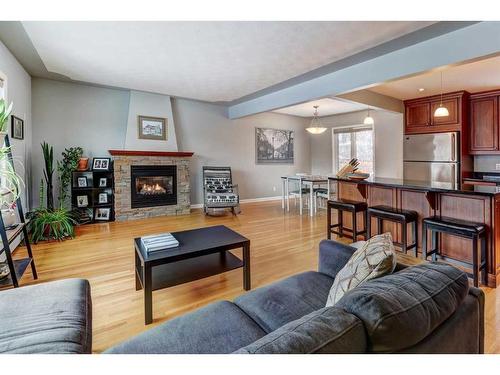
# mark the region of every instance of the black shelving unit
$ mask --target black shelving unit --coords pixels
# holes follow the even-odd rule
[[[6,260],[9,268],[10,274],[6,277],[0,280],[0,288],[10,286],[17,287],[19,286],[19,282],[28,267],[31,266],[32,274],[34,279],[37,279],[37,273],[28,234],[27,227],[28,222],[25,219],[21,199],[17,197],[16,204],[16,208],[18,216],[20,222],[9,228],[5,227],[2,216],[0,214],[0,235],[3,247],[0,254],[5,254]],[[28,257],[19,259],[12,259],[12,252],[10,247],[12,242],[22,234],[27,248]],[[4,146],[9,148],[8,157],[9,163],[14,167],[10,143],[8,135],[4,135]]]
[[[114,174],[112,168],[107,171],[96,170],[82,171],[74,171],[72,175],[72,181],[71,198],[72,208],[76,210],[80,213],[80,218],[89,217],[89,219],[85,219],[79,224],[101,223],[115,220],[114,203],[115,194],[114,193]],[[110,215],[109,220],[96,220],[96,213],[99,208],[110,208]],[[85,177],[87,182],[87,186],[81,188],[78,184],[78,178],[82,178]],[[99,194],[107,194],[107,203],[99,203]],[[85,196],[87,200],[87,205],[83,208],[79,202],[79,197],[82,197]],[[106,179],[106,186],[101,186],[100,181],[102,179]]]

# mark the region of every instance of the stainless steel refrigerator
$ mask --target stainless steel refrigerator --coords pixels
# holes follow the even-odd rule
[[[460,179],[460,149],[458,133],[453,132],[447,133],[424,134],[414,135],[404,135],[404,179],[411,180],[447,183],[451,183],[452,187],[458,187]]]

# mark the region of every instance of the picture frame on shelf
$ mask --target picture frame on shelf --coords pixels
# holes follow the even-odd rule
[[[20,118],[13,115],[11,117],[11,137],[14,139],[23,140],[24,138],[24,120]]]
[[[106,193],[99,193],[98,199],[98,203],[101,204],[107,204],[108,202],[108,194]]]
[[[111,166],[111,158],[108,158],[104,157],[102,158],[94,158],[92,164],[92,170],[97,171],[109,171]]]
[[[88,201],[88,196],[86,195],[80,195],[76,197],[77,199],[76,198],[77,203],[77,207],[80,208],[88,207],[89,202]]]
[[[166,141],[168,132],[167,131],[167,118],[164,118],[138,115],[138,139],[155,140],[161,140]]]
[[[99,187],[107,187],[107,178],[103,177],[99,179]]]
[[[93,218],[97,221],[109,221],[110,219],[111,212],[111,208],[96,208],[95,213],[95,217]]]
[[[88,187],[88,181],[86,176],[79,176],[77,179],[77,185],[79,188],[83,188]]]

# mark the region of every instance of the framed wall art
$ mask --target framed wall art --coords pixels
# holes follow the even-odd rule
[[[154,117],[144,116],[138,115],[138,135],[139,139],[156,140],[167,140],[167,119],[165,118]]]
[[[12,115],[11,118],[11,137],[15,139],[23,140],[24,138],[24,120],[22,120],[22,119]]]
[[[294,130],[287,130],[263,128],[256,128],[255,130],[256,164],[294,164]]]

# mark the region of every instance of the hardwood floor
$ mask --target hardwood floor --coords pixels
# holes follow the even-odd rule
[[[92,287],[93,314],[93,351],[99,352],[160,323],[214,301],[233,298],[244,293],[242,285],[242,269],[166,289],[153,292],[154,323],[146,327],[144,323],[142,291],[135,291],[133,238],[149,234],[223,224],[237,231],[251,240],[252,289],[257,288],[293,274],[317,268],[319,242],[325,238],[326,216],[324,210],[311,219],[308,215],[299,216],[294,210],[284,215],[279,202],[264,202],[244,204],[239,216],[207,217],[199,209],[186,216],[156,218],[133,221],[98,224],[78,227],[76,239],[60,242],[41,243],[33,246],[39,277],[36,282],[44,282],[65,278],[87,278]],[[500,289],[485,288],[486,298],[486,334],[485,351],[489,353],[500,353],[500,313]],[[21,281],[21,285],[34,284],[31,275],[27,273]],[[25,249],[20,247],[15,253],[15,257],[24,257]],[[406,260],[414,262],[414,258],[401,257]],[[240,250],[233,252],[241,257]]]

